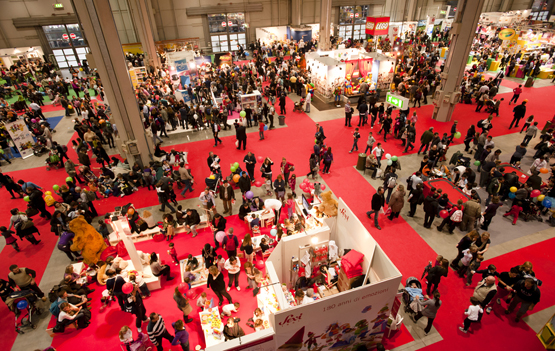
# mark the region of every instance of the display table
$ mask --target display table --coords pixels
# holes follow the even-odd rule
[[[491,71],[495,71],[499,70],[500,62],[501,61],[492,61],[490,65],[488,70]]]
[[[194,275],[195,279],[190,282],[191,287],[196,287],[202,285],[206,285],[209,272],[205,267],[204,260],[202,256],[202,255],[195,256],[199,264],[199,266],[195,270],[188,272]],[[179,262],[181,276],[181,280],[183,283],[185,276],[185,269],[188,263],[188,259],[184,259]]]
[[[250,229],[250,224],[252,220],[252,214],[256,214],[258,218],[259,218],[261,223],[261,227],[266,227],[267,223],[269,222],[273,223],[275,217],[274,212],[275,211],[269,210],[258,210],[260,211],[251,212],[245,217],[248,223]]]
[[[434,179],[423,182],[423,194],[425,198],[430,194],[432,186],[437,189],[441,189],[443,194],[447,194],[449,201],[449,207],[457,204],[458,200],[461,199],[464,203],[470,199],[467,195],[462,192],[462,190],[457,187],[450,181],[446,179]]]
[[[199,312],[199,316],[201,323],[201,327],[203,331],[205,342],[207,348],[224,342],[225,338],[223,334],[224,325],[221,319],[220,314],[218,308],[210,308],[204,311]]]
[[[529,177],[525,172],[520,169],[513,166],[508,163],[501,163],[498,168],[504,167],[505,171],[504,174],[515,172],[516,174],[519,178],[519,183],[524,184],[526,183]],[[547,186],[547,185],[544,180],[544,182],[542,182],[542,187]]]
[[[144,281],[147,285],[148,289],[152,291],[153,290],[161,289],[161,284],[160,280],[161,278],[153,275],[150,265],[143,265],[142,271],[143,273],[143,279]],[[127,260],[128,265],[125,270],[126,271],[130,272],[131,271],[136,270],[131,260]]]
[[[553,69],[548,69],[544,70],[542,69],[538,75],[537,78],[542,79],[549,79],[549,76],[554,74],[555,72],[555,70]]]
[[[271,285],[270,286],[271,282],[267,279],[263,279],[261,282],[261,286],[259,294],[257,296],[258,307],[263,311],[265,315],[273,314],[279,311],[280,307],[275,294]]]

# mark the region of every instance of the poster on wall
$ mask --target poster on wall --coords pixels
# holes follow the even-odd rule
[[[288,309],[275,314],[275,336],[277,351],[302,351],[315,349],[320,351],[333,350],[356,350],[358,346],[364,345],[369,349],[374,348],[377,343],[381,342],[384,334],[396,291],[399,283],[399,279],[392,279],[375,285],[351,290],[333,298],[319,300],[300,309]]]
[[[389,30],[390,17],[367,17],[365,33],[371,35],[387,35]]]
[[[185,59],[181,60],[174,61],[175,68],[177,73],[183,72],[188,70],[187,60]]]
[[[23,159],[28,157],[33,156],[33,147],[35,143],[32,134],[28,129],[25,123],[21,121],[14,122],[5,124],[6,129],[9,133],[12,139],[14,144],[17,148]]]

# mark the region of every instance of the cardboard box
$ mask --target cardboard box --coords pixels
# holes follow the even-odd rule
[[[356,281],[359,276],[353,277],[349,279],[346,274],[342,266],[339,272],[339,276],[337,286],[339,291],[345,291],[351,289],[352,284]]]
[[[322,286],[321,285],[318,289],[319,292],[322,297],[323,298],[328,297],[335,294],[338,294],[339,292],[338,288],[335,286],[328,290],[326,287]]]

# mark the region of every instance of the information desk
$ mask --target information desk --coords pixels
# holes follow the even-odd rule
[[[194,275],[195,279],[190,281],[191,287],[196,287],[207,283],[208,274],[208,269],[205,268],[204,260],[202,256],[203,255],[199,255],[194,257],[198,260],[199,266],[195,270],[188,272]],[[179,262],[181,277],[181,281],[183,282],[186,275],[185,269],[188,263],[188,259],[184,259]]]
[[[462,192],[462,190],[457,187],[450,181],[442,178],[443,179],[437,179],[429,180],[423,183],[423,194],[425,198],[430,194],[432,186],[437,189],[441,189],[443,194],[447,194],[449,201],[449,207],[457,204],[458,200],[461,199],[464,203],[470,199],[467,195]]]
[[[206,311],[199,312],[199,317],[201,322],[201,326],[204,334],[205,339],[205,343],[207,348],[224,342],[225,338],[223,334],[224,325],[221,319],[219,311],[217,307],[215,307],[204,310]]]

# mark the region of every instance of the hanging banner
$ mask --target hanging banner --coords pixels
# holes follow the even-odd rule
[[[364,345],[369,349],[373,349],[382,340],[400,278],[380,282],[376,284],[347,291],[338,296],[319,300],[299,308],[287,309],[274,314],[274,323],[276,347],[277,351],[304,350],[303,345],[307,345],[311,349],[322,351],[333,350],[354,350],[359,345]]]
[[[178,60],[174,61],[174,63],[177,73],[183,72],[188,70],[187,60],[185,59],[181,59],[183,60]]]
[[[506,29],[501,30],[498,35],[501,40],[510,40],[515,38],[516,36],[516,31],[513,29],[506,28]]]
[[[14,143],[22,157],[24,159],[28,157],[33,156],[33,147],[35,143],[32,134],[28,129],[24,122],[17,121],[10,123],[6,123],[5,126],[11,137]]]
[[[367,17],[366,26],[366,31],[365,29],[366,34],[373,35],[387,35],[389,30],[390,17]]]

